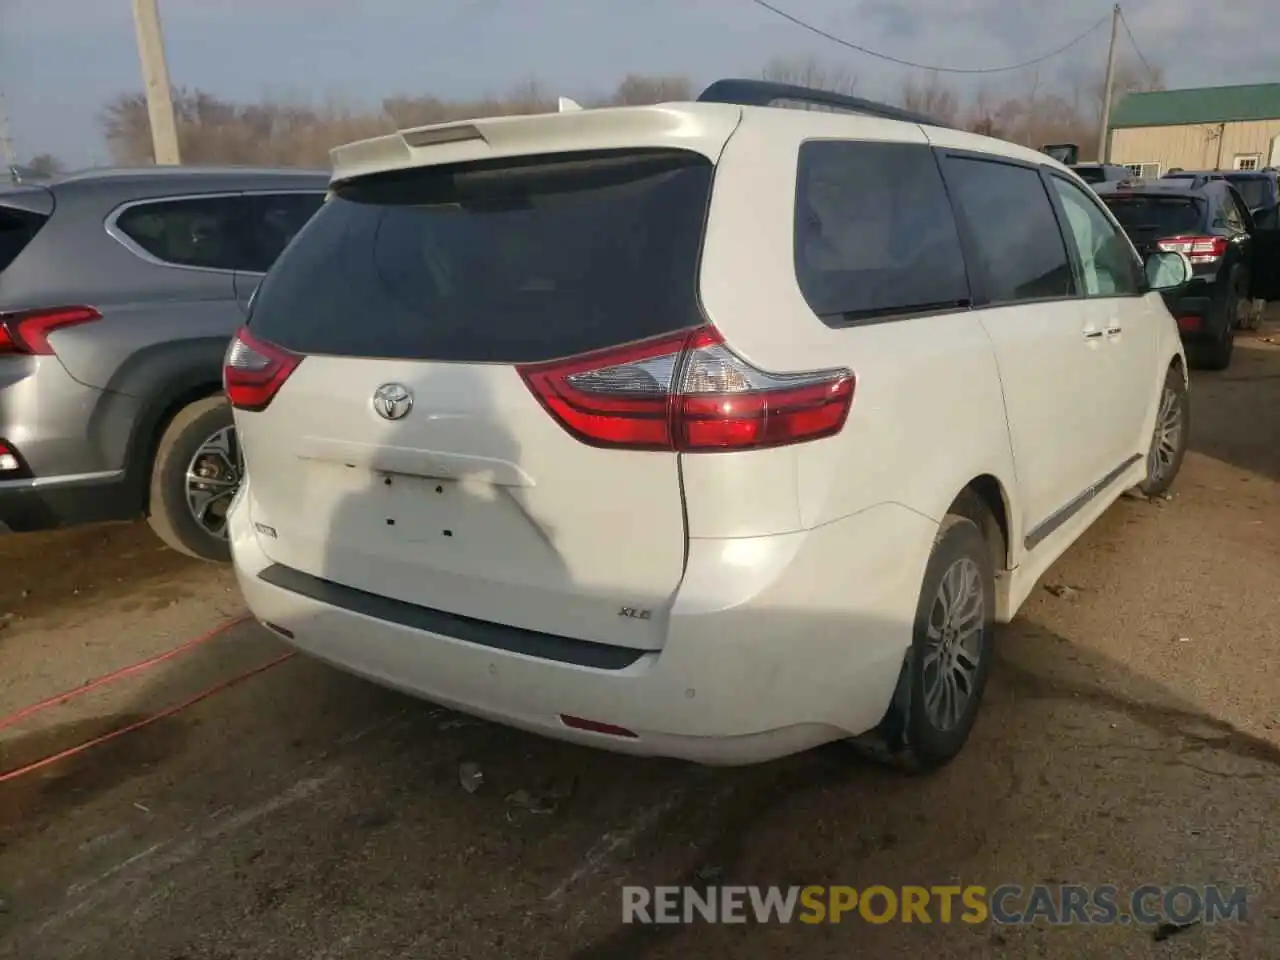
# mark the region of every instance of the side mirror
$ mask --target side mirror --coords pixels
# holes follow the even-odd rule
[[[1147,257],[1145,264],[1145,274],[1150,287],[1154,292],[1174,289],[1187,283],[1192,279],[1194,271],[1192,263],[1185,254],[1177,252],[1157,252]]]

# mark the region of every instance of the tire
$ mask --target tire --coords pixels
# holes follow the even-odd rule
[[[225,531],[225,511],[238,487],[242,473],[231,408],[224,397],[218,395],[199,400],[182,409],[171,421],[160,438],[152,466],[148,521],[154,531],[168,547],[195,558],[215,562],[230,562],[230,550]],[[194,489],[210,497],[206,514],[208,524],[200,524],[188,499],[188,470],[214,474]],[[194,462],[203,448],[213,440],[225,441],[225,455],[207,449],[199,464]],[[216,532],[221,517],[221,533]]]
[[[1197,344],[1189,352],[1197,368],[1212,371],[1222,371],[1229,367],[1233,354],[1235,333],[1239,323],[1241,299],[1235,285],[1238,279],[1233,276],[1231,285],[1220,301],[1217,310],[1217,324],[1218,332],[1211,343]]]
[[[994,652],[995,577],[992,548],[983,535],[984,517],[971,515],[986,508],[966,506],[965,515],[949,512],[941,524],[925,571],[913,625],[912,640],[893,701],[883,721],[872,733],[851,740],[852,747],[863,755],[913,773],[926,773],[939,769],[957,756],[967,741],[980,708]],[[941,722],[933,706],[940,672],[937,667],[940,613],[940,592],[945,582],[954,585],[958,576],[980,591],[980,598],[962,623],[973,628],[968,645],[952,647],[953,653],[972,665],[963,688],[968,690],[961,707],[947,722]],[[958,682],[952,689],[958,691],[963,687]]]
[[[1147,497],[1161,496],[1170,489],[1180,470],[1188,444],[1191,421],[1190,400],[1186,382],[1181,371],[1176,366],[1171,366],[1163,383],[1150,447],[1147,456],[1147,477],[1137,488]]]
[[[1266,307],[1266,302],[1261,300],[1246,299],[1246,315],[1241,324],[1241,329],[1255,331],[1260,328]]]

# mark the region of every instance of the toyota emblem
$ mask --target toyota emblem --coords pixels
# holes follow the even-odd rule
[[[380,386],[375,390],[372,400],[374,410],[383,418],[389,420],[398,420],[403,418],[411,411],[413,404],[413,397],[407,387],[398,383],[388,383]]]

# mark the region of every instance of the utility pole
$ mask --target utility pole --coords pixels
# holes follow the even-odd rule
[[[153,144],[153,155],[156,164],[177,165],[181,162],[163,37],[156,0],[133,0],[133,11]]]
[[[1112,24],[1104,86],[1104,90],[1099,135],[1098,159],[1102,164],[1110,161],[1109,125],[1113,93],[1118,33],[1121,16],[1121,8],[1118,2],[1113,8]]]
[[[16,164],[17,160],[10,134],[8,114],[4,94],[0,90],[0,158],[3,168],[7,168]]]

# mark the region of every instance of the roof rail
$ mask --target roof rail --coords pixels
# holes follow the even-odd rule
[[[722,79],[714,82],[699,95],[698,102],[734,104],[744,106],[772,107],[802,104],[835,112],[851,113],[938,127],[949,128],[953,126],[930,117],[886,104],[847,95],[795,85],[764,80],[738,79]]]

